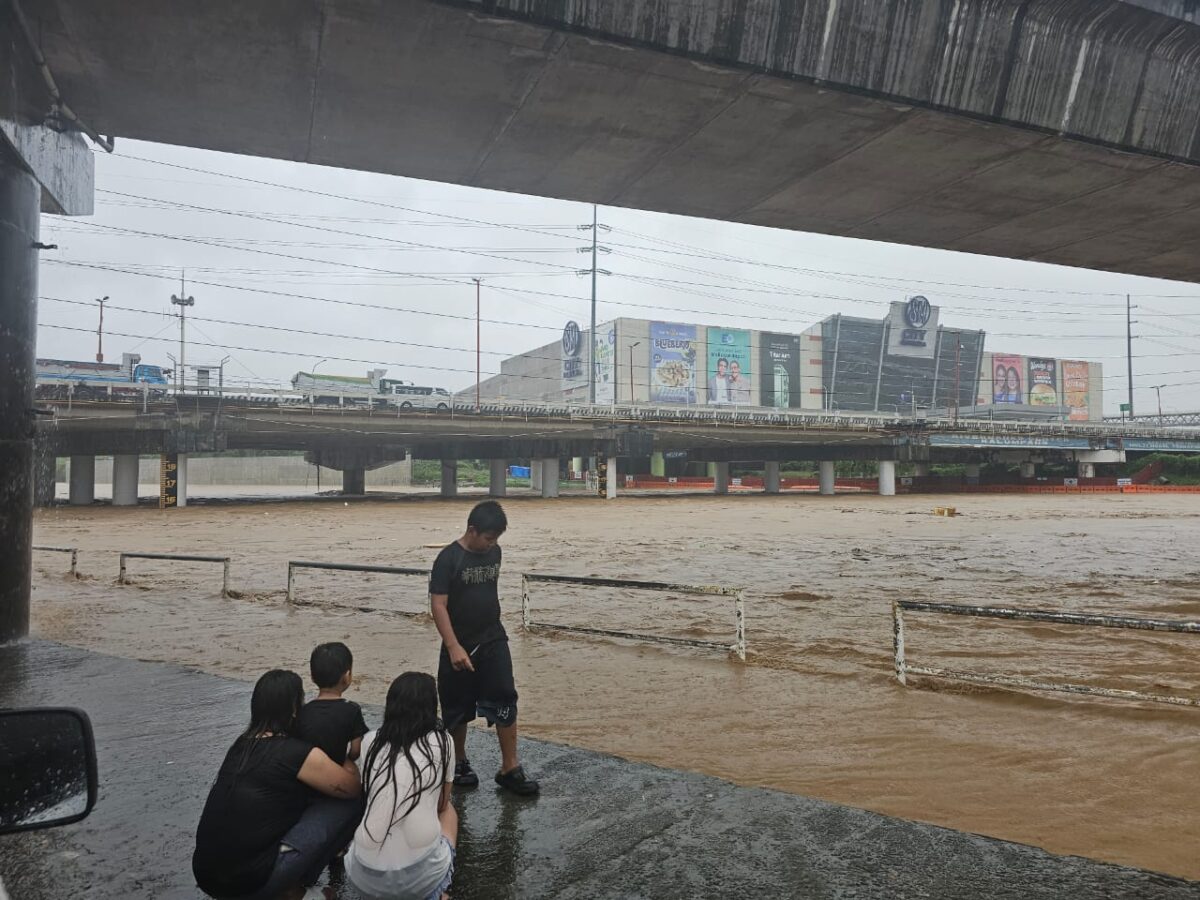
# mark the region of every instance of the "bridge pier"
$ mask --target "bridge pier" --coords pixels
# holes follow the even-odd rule
[[[502,498],[506,496],[507,490],[507,459],[491,459],[490,463],[489,484],[489,496],[497,498]]]
[[[1037,473],[1036,462],[1031,460],[1029,461],[1022,461],[1020,464],[1020,477],[1023,479],[1035,479]]]
[[[557,498],[559,494],[559,460],[555,458],[545,458],[540,461],[541,476],[540,483],[541,497],[546,498]]]
[[[10,162],[3,147],[0,151],[0,357],[4,374],[0,381],[0,643],[28,634],[32,563],[33,463],[33,414],[38,273],[37,243],[39,235],[41,186],[29,173]]]
[[[819,495],[832,496],[835,492],[835,463],[832,461],[819,461]]]
[[[723,495],[728,494],[730,482],[730,462],[717,462],[711,464],[714,480],[714,493],[718,495]]]
[[[138,502],[139,458],[138,454],[121,454],[113,456],[112,475],[112,505],[117,506],[136,506]]]
[[[931,475],[931,463],[927,462],[915,462],[914,476],[919,477],[927,477]]]
[[[981,471],[981,464],[977,463],[967,463],[964,468],[964,472],[966,483],[976,485],[980,483]]]
[[[530,461],[530,487],[533,492],[542,492],[543,471],[542,460],[533,457]]]
[[[347,467],[342,470],[342,493],[346,495],[361,495],[365,494],[365,467]]]
[[[889,460],[881,460],[878,465],[879,467],[879,474],[878,479],[879,487],[878,491],[881,496],[894,496],[896,492],[895,481],[895,472],[896,462]]]
[[[188,454],[180,453],[177,456],[177,467],[176,471],[177,489],[177,496],[176,508],[182,508],[187,506],[188,494]]]
[[[440,496],[444,498],[451,498],[457,496],[457,479],[458,469],[457,460],[448,460],[442,459],[441,464],[440,491]]]
[[[767,461],[764,466],[764,492],[770,494],[776,494],[780,493],[781,487],[780,464],[778,461]]]
[[[618,496],[618,457],[614,456],[607,457],[606,480],[606,491],[605,498],[608,500],[615,500]]]
[[[72,455],[69,461],[69,504],[75,506],[82,506],[91,505],[95,499],[95,457],[90,455]]]
[[[1086,478],[1090,479],[1096,477],[1095,470],[1095,463],[1081,461],[1077,463],[1077,474],[1079,478]]]

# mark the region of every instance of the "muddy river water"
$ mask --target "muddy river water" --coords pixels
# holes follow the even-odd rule
[[[809,496],[511,500],[501,588],[515,661],[523,733],[652,763],[691,770],[1082,855],[1200,879],[1200,709],[980,688],[928,680],[901,687],[892,675],[891,600],[904,598],[1199,620],[1200,612],[1200,500],[1185,495],[979,496],[954,498],[959,517],[932,517],[937,497]],[[62,557],[36,553],[33,620],[37,635],[138,659],[170,661],[248,680],[277,665],[306,673],[308,652],[320,640],[345,640],[356,654],[353,699],[380,705],[390,679],[407,668],[434,669],[438,642],[431,619],[358,611],[354,606],[419,611],[427,604],[421,578],[305,571],[297,576],[297,598],[314,606],[288,606],[284,591],[289,558],[428,567],[439,544],[457,537],[472,501],[413,500],[244,502],[172,510],[59,507],[37,514],[35,543],[81,547],[79,581],[68,579]],[[1200,698],[1200,636],[910,615],[907,635],[910,662]],[[520,628],[522,571],[744,586],[746,590],[748,660],[744,663],[717,651]],[[535,618],[561,623],[732,642],[734,629],[730,599],[540,584],[531,588]],[[234,598],[220,598],[220,566],[132,561],[129,586],[114,584],[121,549],[232,555]]]

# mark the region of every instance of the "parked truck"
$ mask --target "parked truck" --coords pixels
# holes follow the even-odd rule
[[[412,408],[442,410],[450,410],[453,400],[451,394],[446,389],[417,385],[396,379],[383,378],[387,369],[372,369],[365,377],[297,372],[290,381],[294,390],[305,402],[320,405],[361,406],[389,406],[404,409]]]
[[[139,398],[146,396],[152,399],[165,397],[168,390],[170,370],[157,365],[142,364],[140,354],[124,353],[120,364],[48,359],[36,359],[36,396],[40,399],[65,399],[69,397],[80,399]]]

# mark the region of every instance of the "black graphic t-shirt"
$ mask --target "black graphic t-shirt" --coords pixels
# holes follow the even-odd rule
[[[350,742],[365,735],[368,731],[358,704],[344,699],[314,699],[303,706],[298,714],[295,731],[296,736],[320,748],[337,764],[344,764]]]
[[[462,646],[470,653],[478,646],[508,637],[501,622],[498,586],[502,555],[500,546],[496,545],[486,553],[472,553],[455,541],[440,552],[432,568],[429,586],[430,594],[444,594],[448,596],[448,612],[455,635]]]

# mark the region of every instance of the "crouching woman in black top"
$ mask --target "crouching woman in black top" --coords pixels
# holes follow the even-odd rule
[[[321,750],[291,735],[297,713],[304,700],[301,677],[291,671],[271,670],[258,679],[251,699],[251,724],[229,749],[209,794],[197,830],[192,870],[200,888],[212,897],[245,900],[315,900],[329,895],[311,887],[329,861],[350,842],[363,813],[359,773],[353,761],[338,766]]]

